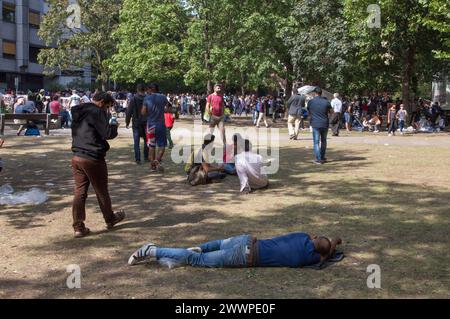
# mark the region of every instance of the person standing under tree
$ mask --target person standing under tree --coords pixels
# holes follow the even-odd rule
[[[395,136],[396,128],[396,115],[397,117],[396,105],[394,104],[393,103],[388,111],[388,118],[389,136]]]
[[[400,105],[400,109],[397,113],[397,115],[396,117],[398,121],[400,132],[401,135],[405,134],[404,133],[405,124],[408,116],[408,112],[405,109],[403,104]]]
[[[331,115],[330,123],[332,127],[333,136],[337,137],[338,135],[339,137],[339,132],[341,119],[342,109],[343,105],[341,100],[339,99],[339,95],[340,94],[336,93],[334,95],[334,99],[332,100],[331,105],[333,109],[334,112],[332,116]]]

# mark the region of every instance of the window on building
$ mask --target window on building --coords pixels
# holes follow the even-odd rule
[[[16,43],[3,40],[3,58],[10,59],[15,59],[16,55]]]
[[[83,77],[84,75],[84,71],[80,70],[63,70],[61,73],[62,76],[77,77]]]
[[[13,4],[3,2],[2,9],[2,14],[4,23],[5,22],[15,23],[15,5]]]
[[[35,11],[31,11],[30,9],[29,14],[29,23],[30,27],[37,28],[39,28],[40,24],[40,13]]]
[[[40,48],[36,47],[29,47],[29,61],[32,63],[38,63],[38,57],[40,50]]]

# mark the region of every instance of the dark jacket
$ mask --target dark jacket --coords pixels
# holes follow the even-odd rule
[[[118,134],[118,125],[109,125],[109,119],[107,111],[99,108],[99,107],[92,103],[87,103],[76,106],[71,109],[73,121],[72,124],[72,135],[73,141],[72,146],[72,150],[75,156],[96,160],[101,160],[105,158],[106,154],[110,147],[107,141],[116,138]]]
[[[143,95],[135,94],[131,100],[126,112],[126,125],[129,126],[132,119],[132,122],[133,128],[137,128],[141,125],[145,125],[147,121],[147,118],[140,113],[142,109],[145,96],[146,95]]]
[[[305,108],[306,104],[306,98],[302,95],[298,95],[298,94],[292,96],[287,103],[287,106],[289,110],[289,115],[301,117],[303,114],[302,108]]]

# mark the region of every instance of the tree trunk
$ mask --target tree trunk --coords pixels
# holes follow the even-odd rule
[[[244,96],[245,96],[245,79],[244,74],[241,70],[241,95]]]
[[[414,66],[415,46],[416,45],[410,44],[407,50],[402,77],[402,97],[404,106],[408,113],[412,115],[411,90],[411,85]]]
[[[294,90],[293,85],[294,85],[293,76],[294,70],[293,66],[289,63],[287,63],[286,66],[287,71],[286,72],[286,100],[288,100],[292,95]]]

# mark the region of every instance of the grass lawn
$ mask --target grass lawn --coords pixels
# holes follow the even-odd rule
[[[149,175],[148,167],[134,165],[131,134],[123,131],[120,137],[112,141],[108,159],[110,174],[110,191],[114,207],[125,209],[129,218],[113,232],[107,232],[92,190],[87,205],[87,225],[95,233],[86,239],[76,240],[72,238],[71,204],[73,183],[70,166],[70,137],[66,135],[39,138],[7,137],[4,148],[0,150],[5,166],[0,178],[0,186],[9,182],[17,192],[36,186],[49,192],[49,200],[41,206],[0,206],[0,298],[324,298],[450,298],[450,292],[450,172],[449,168],[450,150],[449,135],[381,137],[368,134],[345,134],[339,139],[330,139],[328,157],[331,163],[319,167],[312,164],[312,143],[309,132],[302,135],[303,141],[289,142],[283,127],[280,145],[280,171],[272,176],[270,189],[243,197],[238,194],[239,184],[237,178],[228,177],[223,183],[193,188],[186,185],[182,166],[167,161],[165,175]],[[342,237],[344,242],[341,248],[346,254],[345,260],[322,271],[299,269],[196,269],[188,267],[169,270],[155,263],[129,268],[126,262],[131,252],[149,240],[164,246],[192,247],[205,241],[249,233],[262,239],[296,231]],[[82,275],[82,289],[69,290],[66,285],[66,266],[80,264]],[[382,289],[367,289],[367,267],[372,264],[380,265],[382,273]],[[177,126],[189,127],[184,123]]]

